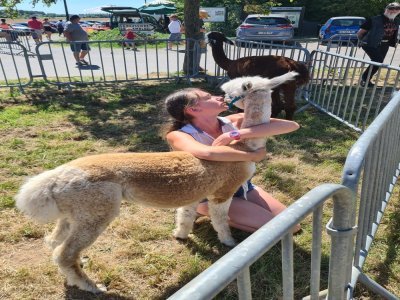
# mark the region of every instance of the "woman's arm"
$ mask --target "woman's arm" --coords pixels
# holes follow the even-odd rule
[[[270,123],[266,123],[251,127],[247,128],[243,128],[238,130],[240,134],[240,139],[253,138],[260,138],[265,137],[287,133],[297,130],[299,126],[297,122],[287,120],[279,119],[275,119],[271,118]],[[223,133],[213,142],[212,146],[217,146],[228,145],[233,139],[229,135],[229,133]],[[237,115],[233,115],[233,118],[227,117],[235,124],[236,120],[236,124],[241,123],[241,120],[239,114],[235,114]]]
[[[253,152],[248,152],[234,149],[230,147],[224,146],[211,146],[205,145],[197,141],[191,136],[183,132],[177,131],[173,131],[167,134],[166,138],[169,144],[174,150],[179,151],[185,151],[189,152],[199,159],[202,159],[214,161],[252,161],[257,162],[265,158],[266,152],[265,148],[261,148]]]

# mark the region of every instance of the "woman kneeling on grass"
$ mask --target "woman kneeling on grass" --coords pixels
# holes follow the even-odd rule
[[[296,122],[278,119],[271,119],[271,123],[258,125],[250,128],[239,129],[244,115],[243,113],[233,114],[223,117],[217,116],[222,112],[226,111],[228,107],[225,103],[222,96],[214,96],[200,89],[194,88],[188,88],[176,92],[168,96],[165,101],[167,111],[174,120],[167,132],[166,139],[174,151],[186,151],[201,159],[219,161],[252,161],[257,162],[265,158],[266,151],[264,147],[254,152],[245,152],[225,146],[234,140],[263,137],[288,133],[296,130],[300,127]],[[243,231],[254,232],[281,212],[287,207],[281,203],[261,188],[254,185],[248,180],[247,202],[244,196],[245,191],[241,187],[234,195],[229,211],[230,225]],[[204,201],[197,206],[197,212],[202,215],[208,215],[208,201]],[[301,226],[297,225],[294,229],[295,233]]]

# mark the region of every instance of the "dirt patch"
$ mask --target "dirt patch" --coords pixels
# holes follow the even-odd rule
[[[8,244],[6,248],[4,245],[0,247],[0,265],[10,265],[10,263],[13,268],[17,269],[25,267],[33,267],[37,265],[46,264],[48,263],[51,257],[51,253],[49,249],[44,245],[43,239],[30,239],[16,244]]]

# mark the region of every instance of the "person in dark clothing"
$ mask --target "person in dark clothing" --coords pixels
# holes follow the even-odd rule
[[[63,20],[59,20],[56,24],[58,33],[59,33],[59,37],[60,36],[63,34],[64,30],[64,24]]]
[[[372,61],[383,63],[384,60],[390,46],[395,47],[397,40],[398,30],[400,23],[396,18],[400,11],[400,3],[394,2],[387,5],[383,14],[369,18],[365,23],[360,26],[360,30],[356,32],[362,48]],[[379,67],[370,65],[364,72],[362,75],[361,85],[370,87],[374,85],[370,80],[373,75],[378,71]]]

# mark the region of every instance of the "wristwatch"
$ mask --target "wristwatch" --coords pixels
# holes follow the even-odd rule
[[[240,140],[241,136],[239,131],[238,130],[234,130],[229,132],[229,137],[235,140]]]

